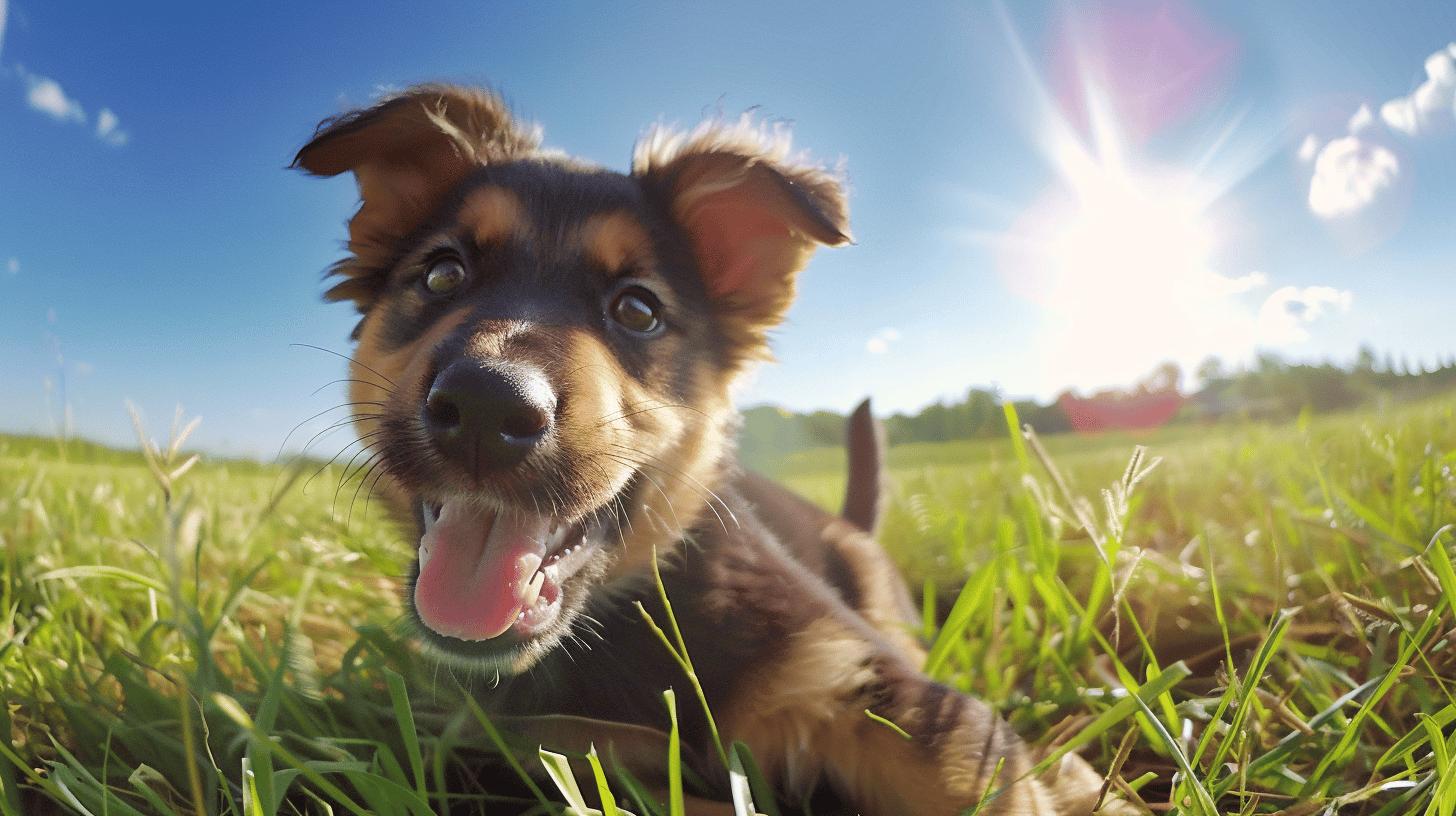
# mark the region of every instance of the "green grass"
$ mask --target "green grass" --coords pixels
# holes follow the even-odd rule
[[[1456,399],[1446,398],[1384,411],[1318,418],[1287,426],[1184,427],[1145,435],[983,441],[892,449],[893,492],[882,540],[924,598],[923,628],[935,677],[985,699],[1039,745],[1079,748],[1124,794],[1160,813],[1456,814],[1456,672],[1451,655],[1456,583],[1448,525],[1456,520]],[[140,456],[44,440],[0,437],[0,812],[123,814],[554,812],[604,790],[631,813],[680,813],[679,792],[694,781],[676,756],[664,756],[672,801],[655,803],[637,780],[603,755],[572,764],[498,729],[467,694],[479,678],[459,677],[416,658],[394,630],[407,547],[334,466],[318,477],[246,463],[204,461],[172,478],[186,457],[161,448],[149,466]],[[804,451],[775,466],[776,475],[826,506],[835,506],[843,482],[841,451]],[[769,801],[769,788],[744,745],[719,744],[740,798],[768,814],[794,813],[799,803]],[[543,771],[529,786],[495,787],[475,773],[483,756],[503,754],[516,769]],[[663,643],[690,672],[693,643],[681,643],[672,620],[658,620]],[[690,682],[663,700],[676,710],[701,704]],[[1128,467],[1139,443],[1148,453]]]

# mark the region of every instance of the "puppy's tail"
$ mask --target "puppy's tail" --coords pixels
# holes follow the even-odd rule
[[[872,415],[870,401],[867,397],[854,410],[847,421],[846,438],[848,457],[848,478],[841,513],[843,518],[866,532],[875,533],[881,509],[883,486],[884,433],[882,428]]]

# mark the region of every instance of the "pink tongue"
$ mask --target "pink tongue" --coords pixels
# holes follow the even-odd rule
[[[470,641],[486,640],[501,635],[511,627],[522,609],[520,599],[543,558],[549,526],[544,519],[492,513],[472,508],[458,502],[446,502],[438,518],[421,539],[423,565],[414,589],[415,607],[423,624],[442,635]]]

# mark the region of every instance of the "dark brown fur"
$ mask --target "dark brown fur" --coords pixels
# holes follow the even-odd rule
[[[988,813],[1089,813],[1099,782],[1087,767],[1069,759],[1058,780],[1026,777],[1033,760],[1023,742],[986,706],[924,678],[908,594],[895,568],[870,536],[878,519],[879,440],[866,408],[851,424],[852,474],[842,520],[733,464],[730,386],[752,361],[767,357],[767,335],[792,301],[795,277],[815,247],[848,242],[847,207],[835,176],[790,159],[783,144],[748,126],[707,126],[687,135],[659,131],[639,145],[631,174],[613,173],[540,151],[534,129],[520,127],[490,92],[423,85],[366,109],[325,122],[295,164],[318,175],[355,174],[363,198],[329,300],[352,300],[361,312],[350,398],[379,407],[357,426],[378,461],[381,491],[405,523],[419,533],[421,497],[466,490],[499,506],[531,509],[602,531],[591,565],[564,583],[562,625],[529,641],[464,642],[422,630],[423,641],[449,660],[502,672],[502,683],[484,697],[491,708],[561,748],[619,739],[638,744],[637,757],[668,724],[659,693],[686,680],[636,611],[638,601],[658,620],[666,618],[650,578],[652,554],[659,553],[668,594],[725,739],[743,739],[782,788],[802,795],[825,783],[863,813],[953,813],[976,804],[1000,758],[1006,761],[997,785],[1011,783]],[[554,430],[523,462],[507,471],[462,467],[433,447],[421,430],[421,402],[440,366],[459,359],[528,366],[543,373],[556,393]],[[666,329],[651,338],[625,335],[603,316],[603,305],[628,280],[650,288],[666,314]],[[680,705],[687,754],[704,779],[724,782],[704,720],[692,704]],[[424,268],[441,251],[460,257],[471,273],[468,286],[446,298],[431,297],[418,285]],[[570,648],[559,641],[585,620],[592,624],[591,648]],[[865,708],[897,723],[912,735],[909,742],[864,715]]]

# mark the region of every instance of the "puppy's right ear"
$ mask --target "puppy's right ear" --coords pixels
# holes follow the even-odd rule
[[[477,167],[528,153],[539,146],[539,136],[534,129],[517,127],[501,98],[487,91],[448,85],[420,85],[368,107],[322,121],[313,139],[298,152],[291,166],[322,177],[353,171],[362,203],[349,223],[350,251],[366,267],[371,252],[382,254],[421,223],[455,185]],[[354,291],[330,292],[330,299],[354,299],[360,306],[365,287],[353,286]],[[338,288],[349,288],[347,281]]]

